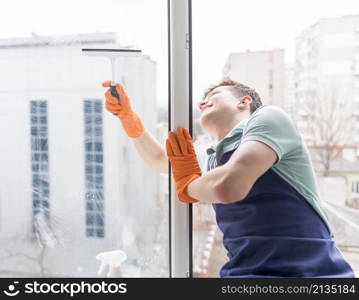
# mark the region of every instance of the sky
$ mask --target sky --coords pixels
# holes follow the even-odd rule
[[[195,103],[199,101],[204,89],[210,85],[219,81],[222,75],[222,69],[230,53],[251,50],[269,50],[275,48],[285,48],[285,59],[287,63],[294,62],[295,47],[294,42],[296,37],[302,30],[316,22],[321,18],[336,17],[359,14],[359,0],[235,0],[192,0],[193,14],[192,22],[193,26],[193,95]],[[157,62],[157,95],[159,105],[166,106],[167,99],[167,0],[4,0],[0,0],[0,38],[29,37],[33,33],[41,36],[101,32],[117,32],[124,44],[134,44]]]

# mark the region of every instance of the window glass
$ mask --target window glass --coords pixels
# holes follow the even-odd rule
[[[107,276],[108,269],[98,274],[101,262],[96,258],[99,253],[122,250],[126,257],[120,268],[122,276],[135,277],[169,277],[168,174],[160,174],[150,168],[138,153],[131,138],[126,135],[119,119],[106,109],[102,82],[112,79],[110,60],[105,57],[84,56],[81,48],[134,48],[143,50],[139,57],[119,56],[115,64],[115,80],[123,84],[135,113],[140,117],[147,131],[164,146],[168,127],[167,1],[113,0],[91,1],[47,0],[6,0],[0,2],[0,103],[1,147],[0,166],[0,277],[88,277]]]
[[[192,0],[193,16],[193,110],[194,138],[198,152],[205,162],[207,148],[217,144],[216,127],[228,124],[222,120],[230,118],[214,106],[201,113],[197,105],[201,100],[205,89],[227,77],[254,88],[259,94],[264,104],[278,106],[288,113],[297,125],[310,152],[318,183],[318,188],[334,229],[337,233],[339,246],[355,270],[359,270],[358,252],[349,250],[349,245],[359,247],[359,239],[353,240],[353,232],[357,232],[350,220],[358,220],[357,176],[359,172],[357,151],[358,147],[358,118],[353,115],[359,101],[358,78],[359,37],[358,30],[359,20],[357,2],[349,0],[333,1],[320,0],[316,1],[304,0],[293,5],[292,1],[278,0],[266,1],[262,0],[246,1],[227,0],[221,1]],[[227,252],[223,246],[222,233],[217,226],[213,208],[206,204],[193,205],[194,255],[194,275],[201,277],[218,277],[221,267],[228,261]],[[342,206],[345,210],[333,209],[331,204]],[[226,129],[227,134],[235,124],[230,128]],[[355,209],[348,212],[345,209]]]

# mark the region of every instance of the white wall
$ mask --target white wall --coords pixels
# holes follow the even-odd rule
[[[280,49],[269,51],[250,51],[239,53],[232,53],[229,57],[224,68],[224,76],[228,76],[232,79],[249,86],[258,92],[264,104],[272,104],[284,108],[285,73],[284,56],[284,50]],[[272,89],[269,88],[270,84],[272,84]]]
[[[345,206],[345,201],[347,198],[347,183],[345,177],[339,176],[331,176],[327,177],[318,177],[318,186],[320,195],[322,200],[338,205]]]

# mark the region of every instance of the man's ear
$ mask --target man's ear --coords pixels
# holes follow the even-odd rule
[[[244,109],[252,103],[252,98],[248,95],[241,97],[238,102],[237,107],[242,110]]]

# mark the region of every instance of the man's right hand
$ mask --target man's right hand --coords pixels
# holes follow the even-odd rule
[[[105,95],[106,101],[105,105],[107,110],[112,113],[116,114],[119,118],[128,136],[134,138],[141,136],[144,132],[144,127],[140,119],[137,115],[132,109],[130,102],[130,100],[122,86],[120,84],[116,84],[115,88],[120,98],[120,101],[112,95],[110,89],[106,91]],[[102,87],[110,87],[112,81],[106,81],[102,83]]]

